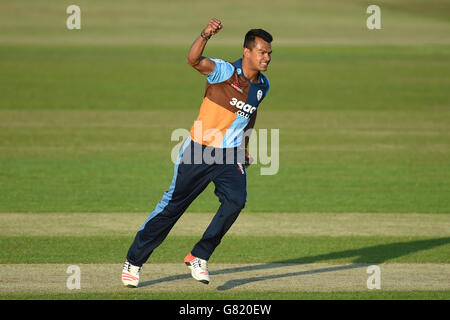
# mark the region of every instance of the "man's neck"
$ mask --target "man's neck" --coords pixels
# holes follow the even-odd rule
[[[259,76],[259,71],[257,70],[253,70],[248,68],[247,63],[246,65],[245,60],[242,60],[242,68],[244,76],[250,81],[253,82],[258,82]]]

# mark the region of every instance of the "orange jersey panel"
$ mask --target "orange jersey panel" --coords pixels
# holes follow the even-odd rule
[[[192,140],[200,144],[211,146],[217,148],[222,147],[223,138],[237,116],[236,114],[215,103],[206,97],[204,97],[197,119],[191,129],[190,134]]]

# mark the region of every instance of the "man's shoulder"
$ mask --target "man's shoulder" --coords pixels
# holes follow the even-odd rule
[[[266,86],[267,86],[267,90],[268,90],[270,86],[270,82],[267,76],[266,76],[262,73],[260,73],[260,84]]]
[[[233,64],[224,60],[215,58],[209,58],[210,60],[214,62],[215,66],[214,70],[209,74],[207,75],[207,79],[210,84],[220,83],[221,82],[225,81],[231,77],[233,75],[235,68]]]
[[[223,64],[221,63],[229,64],[233,66],[233,63],[229,61],[226,61],[222,59],[218,58],[209,58],[209,59],[217,64]]]

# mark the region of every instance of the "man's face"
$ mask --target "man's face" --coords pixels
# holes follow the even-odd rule
[[[271,44],[258,37],[255,37],[254,45],[251,49],[247,48],[244,48],[244,57],[247,61],[250,67],[254,70],[262,71],[266,71],[271,60],[271,52],[272,54]]]

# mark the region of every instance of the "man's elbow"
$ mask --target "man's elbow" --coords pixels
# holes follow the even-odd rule
[[[187,64],[191,66],[192,67],[194,67],[199,64],[199,60],[191,59],[189,56],[187,59]]]

